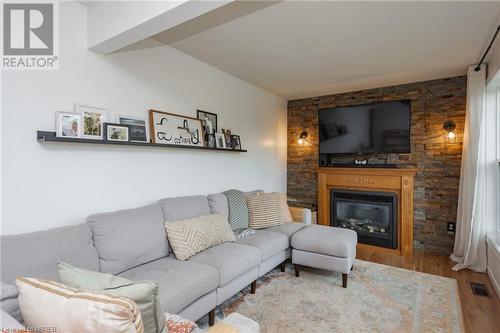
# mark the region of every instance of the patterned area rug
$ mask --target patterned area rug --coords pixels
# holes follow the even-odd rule
[[[294,277],[292,265],[288,265],[285,273],[274,270],[259,281],[257,293],[252,296],[247,288],[224,303],[218,313],[219,318],[235,311],[260,323],[262,333],[271,332],[437,332],[463,332],[461,309],[456,280],[364,261],[356,260],[354,271],[350,274],[347,289],[341,288],[341,273],[304,268],[299,278]]]

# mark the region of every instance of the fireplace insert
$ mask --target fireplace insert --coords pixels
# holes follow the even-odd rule
[[[331,225],[335,227],[347,228],[356,231],[358,235],[358,241],[361,243],[394,249],[398,249],[398,235],[397,228],[398,222],[397,199],[397,193],[358,191],[330,189],[331,207]]]

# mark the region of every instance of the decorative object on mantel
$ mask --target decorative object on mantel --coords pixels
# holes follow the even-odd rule
[[[110,141],[129,142],[130,140],[130,127],[129,125],[125,125],[113,123],[104,123],[104,137],[106,141]]]
[[[307,142],[308,132],[306,130],[302,130],[302,131],[299,136],[298,143],[300,145],[302,145],[306,143]]]
[[[57,137],[55,132],[51,131],[37,131],[37,141],[41,143],[53,142],[54,143],[73,143],[88,144],[111,145],[146,147],[167,148],[186,149],[195,150],[216,151],[235,152],[233,153],[247,152],[247,150],[232,150],[228,149],[212,148],[203,146],[170,144],[158,144],[142,142],[130,142],[110,141],[87,139],[83,138],[63,137]]]
[[[215,138],[214,134],[218,131],[218,120],[217,114],[201,110],[197,110],[197,118],[202,121],[203,129],[205,144],[210,147],[214,147],[216,146],[215,142]]]
[[[78,138],[82,136],[82,113],[66,112],[56,112],[56,137]]]
[[[203,130],[201,120],[194,118],[184,116],[155,110],[149,110],[150,128],[152,144],[164,144],[190,146],[204,146]]]
[[[83,114],[83,131],[82,138],[102,140],[103,138],[103,124],[108,117],[108,113],[107,109],[102,107],[79,103],[74,103],[74,112]]]
[[[129,115],[116,114],[115,119],[116,123],[124,125],[129,125],[130,130],[129,133],[130,137],[130,141],[137,142],[149,142],[148,135],[148,129],[146,125],[146,117],[141,117]]]

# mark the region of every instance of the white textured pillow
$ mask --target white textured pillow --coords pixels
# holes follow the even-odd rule
[[[179,260],[186,260],[198,253],[210,247],[227,242],[231,242],[235,241],[235,236],[231,229],[227,218],[219,214],[210,214],[172,222],[167,221],[165,224],[168,239],[176,257]]]
[[[133,301],[125,297],[118,297],[106,294],[72,288],[56,282],[31,278],[17,277],[16,282],[19,293],[19,303],[23,319],[27,327],[40,327],[55,328],[57,332],[72,333],[91,333],[96,332],[119,333],[144,333],[142,319],[137,306]]]
[[[281,194],[276,192],[272,193],[263,193],[247,196],[247,203],[249,214],[249,227],[253,229],[261,229],[284,224],[286,220],[282,217],[281,210]]]

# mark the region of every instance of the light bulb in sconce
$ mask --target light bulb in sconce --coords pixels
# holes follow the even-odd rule
[[[302,145],[306,143],[307,141],[306,139],[308,135],[308,132],[304,130],[300,133],[298,141],[299,146],[300,145]]]
[[[443,129],[447,132],[445,137],[448,142],[454,142],[456,138],[456,134],[455,131],[456,127],[456,123],[452,120],[448,120],[443,123]]]

